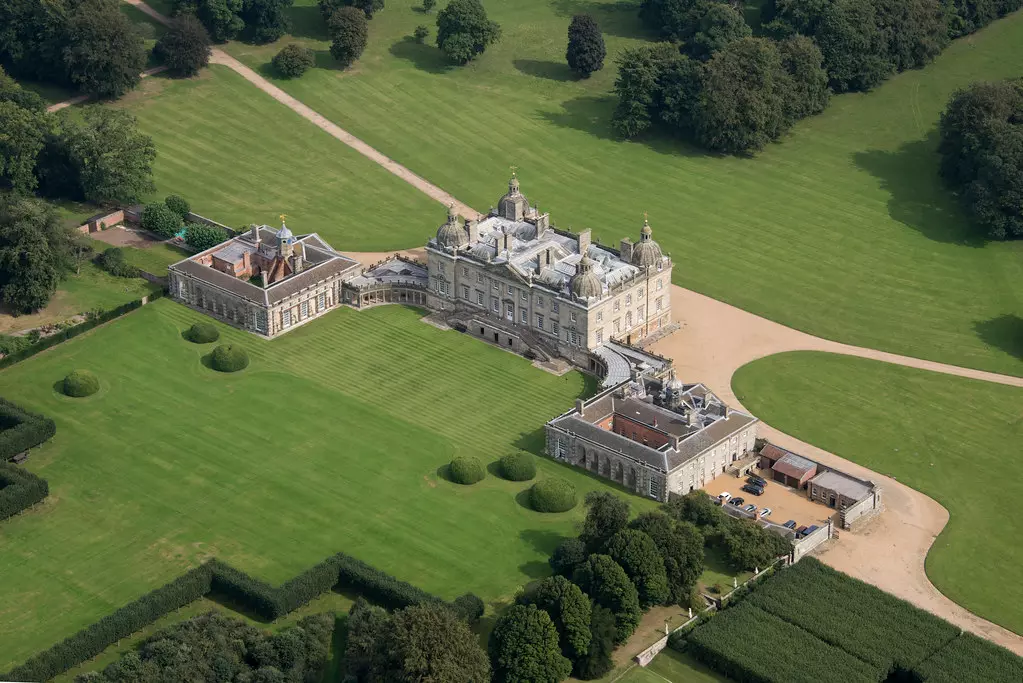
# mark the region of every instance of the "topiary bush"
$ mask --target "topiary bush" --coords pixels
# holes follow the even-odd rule
[[[194,324],[186,331],[185,336],[189,341],[199,344],[210,343],[219,340],[219,332],[215,326],[211,323],[205,322],[199,322]]]
[[[184,220],[190,212],[190,206],[188,202],[180,196],[174,195],[170,195],[165,198],[165,205]]]
[[[247,353],[242,347],[231,344],[225,344],[215,348],[211,356],[211,362],[213,369],[222,372],[232,372],[239,371],[247,367],[249,360]]]
[[[174,237],[181,227],[183,218],[165,203],[151,203],[142,210],[141,224],[143,228],[157,235],[168,239]]]
[[[272,59],[272,66],[281,75],[288,78],[296,78],[302,75],[315,64],[315,57],[312,50],[296,44],[289,44],[280,50]]]
[[[87,370],[74,370],[65,377],[63,383],[63,393],[68,396],[73,397],[85,397],[96,393],[99,389],[99,380],[93,373]]]
[[[451,461],[449,468],[450,477],[454,482],[465,485],[469,485],[474,484],[482,480],[485,476],[485,470],[483,465],[479,458],[470,456],[464,456],[462,457],[457,457]]]
[[[536,467],[532,456],[524,452],[517,452],[504,455],[499,462],[499,470],[503,478],[512,481],[525,481],[532,480],[536,474]]]
[[[530,488],[530,503],[532,508],[538,512],[553,513],[567,511],[575,507],[577,500],[575,488],[570,482],[560,478],[552,478],[538,481]]]

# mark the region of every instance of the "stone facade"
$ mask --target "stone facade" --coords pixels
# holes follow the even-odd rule
[[[670,283],[672,263],[652,239],[650,224],[644,224],[639,244],[623,239],[619,250],[593,243],[589,229],[576,234],[553,228],[549,216],[530,205],[513,177],[497,208],[481,219],[463,221],[452,212],[427,245],[429,279],[428,304],[431,308],[487,324],[466,327],[475,334],[480,326],[486,339],[495,334],[517,337],[523,344],[587,367],[591,361],[591,351],[612,340],[631,344],[668,328],[671,323]]]
[[[588,470],[639,494],[665,502],[671,494],[684,494],[701,487],[724,472],[730,464],[746,457],[754,449],[758,420],[750,414],[729,408],[701,384],[685,384],[673,378],[661,380],[640,376],[608,389],[589,400],[579,400],[573,409],[546,424],[546,452],[553,458]]]
[[[227,323],[270,339],[342,305],[342,282],[361,273],[361,266],[355,261],[339,254],[315,234],[296,237],[284,226],[277,232],[263,225],[171,266],[168,270],[168,285],[171,296],[178,301]]]

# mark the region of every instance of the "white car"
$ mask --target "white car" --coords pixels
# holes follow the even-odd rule
[[[760,515],[761,517],[765,517],[771,515],[772,511],[771,508],[765,507],[760,511]]]
[[[725,503],[732,497],[730,493],[726,492],[722,492],[718,497],[719,502],[723,505]]]

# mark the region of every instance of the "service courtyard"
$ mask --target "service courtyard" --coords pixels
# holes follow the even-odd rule
[[[338,310],[271,342],[220,324],[220,342],[244,345],[252,361],[243,372],[218,374],[203,363],[214,345],[195,345],[182,338],[182,331],[206,317],[165,298],[0,373],[0,395],[56,420],[57,436],[32,454],[25,466],[49,480],[51,494],[44,503],[4,523],[0,538],[1,670],[22,661],[213,555],[276,585],[340,550],[448,599],[470,590],[491,604],[509,599],[520,585],[549,572],[547,558],[561,538],[575,534],[584,508],[545,516],[522,505],[529,482],[507,482],[490,473],[482,483],[465,488],[443,479],[446,464],[456,455],[478,455],[486,464],[517,448],[542,453],[544,422],[578,397],[595,392],[595,380],[574,371],[559,377],[535,368],[526,360],[454,331],[443,331],[421,321],[422,310],[399,306]],[[579,494],[612,486],[580,470],[537,455],[538,478],[560,476],[574,483]],[[88,368],[100,377],[101,391],[85,399],[71,399],[56,392],[53,386],[73,368]],[[630,496],[633,510],[653,509],[654,502]]]

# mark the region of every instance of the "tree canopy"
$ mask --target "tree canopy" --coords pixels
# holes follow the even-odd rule
[[[458,64],[464,64],[485,51],[488,46],[500,38],[500,27],[496,22],[490,21],[480,0],[451,0],[447,6],[437,14],[437,46],[448,55],[451,60]]]
[[[142,37],[120,8],[117,0],[84,0],[68,15],[66,41],[63,52],[69,81],[83,92],[99,97],[118,97],[131,90],[137,85],[146,66],[148,56]]]
[[[581,589],[563,576],[554,576],[543,579],[520,596],[518,602],[522,604],[533,604],[548,613],[557,629],[562,654],[570,660],[575,660],[587,653],[590,642],[590,629],[591,607],[589,599]]]
[[[360,57],[366,46],[368,39],[368,26],[365,13],[355,7],[345,6],[333,13],[328,22],[328,28],[331,39],[330,54],[345,68],[349,67]]]
[[[744,569],[751,570],[757,568],[763,568],[779,556],[789,554],[792,545],[783,537],[748,520],[730,518],[722,531],[722,545],[733,564]]]
[[[586,546],[579,538],[573,537],[562,540],[549,559],[549,563],[554,573],[567,577],[571,577],[576,567],[587,558]]]
[[[585,654],[576,660],[573,667],[573,676],[585,680],[591,680],[600,678],[607,674],[614,666],[612,656],[617,638],[617,628],[614,614],[606,608],[599,605],[593,605],[591,611],[590,626],[590,642]]]
[[[586,546],[588,553],[601,552],[610,538],[627,526],[630,513],[628,503],[622,498],[610,492],[604,491],[590,491],[585,498],[585,503],[588,509],[579,538]]]
[[[198,19],[191,15],[184,15],[175,19],[169,29],[157,42],[155,49],[158,56],[173,75],[186,77],[195,75],[203,68],[207,66],[211,55],[210,37],[206,29]]]
[[[45,306],[67,268],[71,236],[53,207],[37,199],[15,195],[0,195],[0,300],[14,312],[31,313]]]
[[[608,609],[615,615],[616,635],[616,644],[623,642],[634,632],[639,623],[641,612],[637,590],[623,568],[609,556],[594,554],[576,568],[573,580],[595,603]]]
[[[495,683],[557,683],[570,675],[572,663],[561,654],[557,630],[548,613],[531,604],[511,606],[498,620],[490,636],[489,647]]]
[[[583,78],[587,78],[593,73],[602,69],[606,52],[606,48],[600,28],[593,16],[583,14],[573,16],[568,31],[568,45],[566,53],[566,59],[569,67]]]
[[[703,535],[692,523],[676,521],[663,512],[648,512],[639,516],[629,524],[631,528],[644,532],[652,539],[663,561],[666,574],[668,594],[667,602],[671,604],[688,605],[692,590],[705,568],[704,543]]]
[[[641,607],[646,608],[667,602],[669,595],[668,583],[664,562],[653,539],[642,531],[635,529],[623,529],[615,534],[608,542],[606,551],[608,555],[623,568],[637,589]]]

